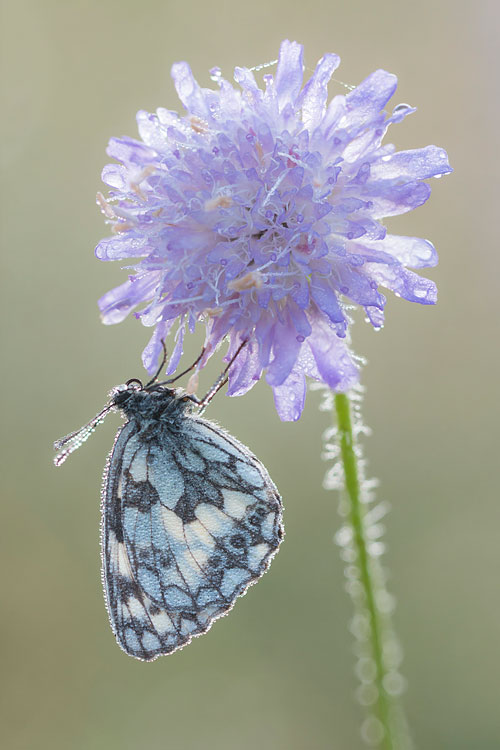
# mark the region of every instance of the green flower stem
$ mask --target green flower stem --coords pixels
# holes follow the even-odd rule
[[[394,698],[387,693],[384,684],[384,679],[387,674],[383,653],[384,635],[383,631],[385,618],[379,611],[376,599],[377,584],[374,579],[364,520],[364,510],[361,500],[361,477],[358,468],[358,458],[355,451],[350,401],[346,394],[335,394],[334,399],[341,459],[343,467],[345,492],[348,500],[348,509],[347,519],[352,531],[352,546],[356,553],[356,562],[359,572],[359,579],[364,595],[364,607],[368,615],[370,648],[375,670],[373,683],[377,691],[376,703],[373,707],[375,715],[383,729],[379,747],[389,750],[400,750],[406,743],[400,744],[394,733],[395,727],[391,717]]]

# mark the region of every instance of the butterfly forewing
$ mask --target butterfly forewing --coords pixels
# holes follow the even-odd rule
[[[217,426],[194,415],[186,415],[173,426],[166,421],[160,426],[131,418],[118,434],[104,475],[102,539],[104,587],[111,624],[120,646],[130,655],[140,659],[151,660],[180,648],[210,627],[214,620],[229,611],[238,597],[263,574],[277,550],[282,537],[281,502],[277,491],[265,468],[249,450]]]

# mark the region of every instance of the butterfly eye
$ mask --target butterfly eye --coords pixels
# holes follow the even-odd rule
[[[133,378],[128,380],[125,384],[128,390],[134,391],[138,389],[142,390],[143,386],[142,381],[136,378]]]

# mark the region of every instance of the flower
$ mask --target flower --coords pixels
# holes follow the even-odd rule
[[[432,305],[436,300],[435,284],[407,269],[436,265],[437,257],[432,243],[420,238],[388,235],[380,219],[414,209],[428,199],[431,188],[422,180],[450,172],[446,151],[435,146],[397,152],[392,144],[381,144],[388,127],[415,110],[406,104],[397,105],[389,117],[383,109],[397,87],[396,76],[379,69],[346,95],[337,95],[328,103],[327,85],[340,60],[336,54],[325,54],[303,87],[303,48],[297,42],[283,41],[275,75],[265,74],[263,91],[249,68],[236,67],[234,77],[239,89],[232,86],[216,67],[211,73],[217,89],[200,88],[186,62],[173,64],[172,77],[187,114],[182,115],[160,108],[154,115],[140,110],[137,117],[141,142],[127,137],[111,139],[106,153],[118,162],[104,167],[102,179],[111,189],[107,199],[100,193],[97,199],[115,235],[100,242],[95,251],[100,260],[133,260],[128,281],[104,295],[99,303],[104,323],[117,323],[142,304],[135,316],[156,329],[142,356],[146,369],[153,373],[165,337],[177,323],[174,348],[166,372],[174,373],[182,353],[185,328],[192,332],[200,320],[206,327],[206,351],[200,363],[202,367],[224,338],[230,340],[226,360],[246,341],[230,372],[228,395],[245,394],[265,371],[281,420],[298,420],[305,400],[305,375],[323,382],[339,393],[348,389],[358,380],[358,369],[347,344],[348,323],[345,304],[361,305],[374,328],[382,327],[385,301],[381,286],[410,301]]]

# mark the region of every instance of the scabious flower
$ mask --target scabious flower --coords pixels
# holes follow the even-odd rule
[[[374,328],[382,327],[385,301],[381,286],[410,301],[432,305],[436,300],[435,284],[407,269],[436,265],[437,257],[433,245],[422,238],[388,235],[380,219],[413,210],[428,199],[431,188],[422,180],[451,172],[445,150],[434,146],[400,152],[381,142],[390,124],[399,122],[415,109],[401,103],[388,117],[384,108],[398,85],[396,76],[379,69],[348,93],[328,100],[327,84],[340,61],[336,54],[325,54],[303,87],[303,48],[297,42],[283,41],[275,75],[265,74],[263,91],[249,68],[235,68],[236,89],[215,68],[211,72],[216,90],[200,88],[186,62],[174,64],[171,75],[187,114],[181,116],[160,107],[154,115],[140,110],[137,117],[141,142],[127,137],[111,139],[107,153],[119,162],[104,167],[103,180],[111,189],[107,199],[99,193],[98,200],[115,234],[97,244],[96,253],[101,260],[128,260],[133,271],[124,284],[104,295],[99,302],[104,323],[118,323],[141,304],[135,315],[155,331],[142,356],[149,373],[155,369],[162,341],[175,325],[176,342],[166,371],[174,373],[182,353],[185,328],[192,332],[198,320],[206,325],[206,348],[201,367],[225,337],[229,340],[228,358],[247,340],[231,369],[228,394],[243,395],[265,372],[281,420],[298,420],[304,404],[307,376],[323,382],[339,393],[348,389],[358,380],[358,370],[348,346],[346,304],[361,305]]]

